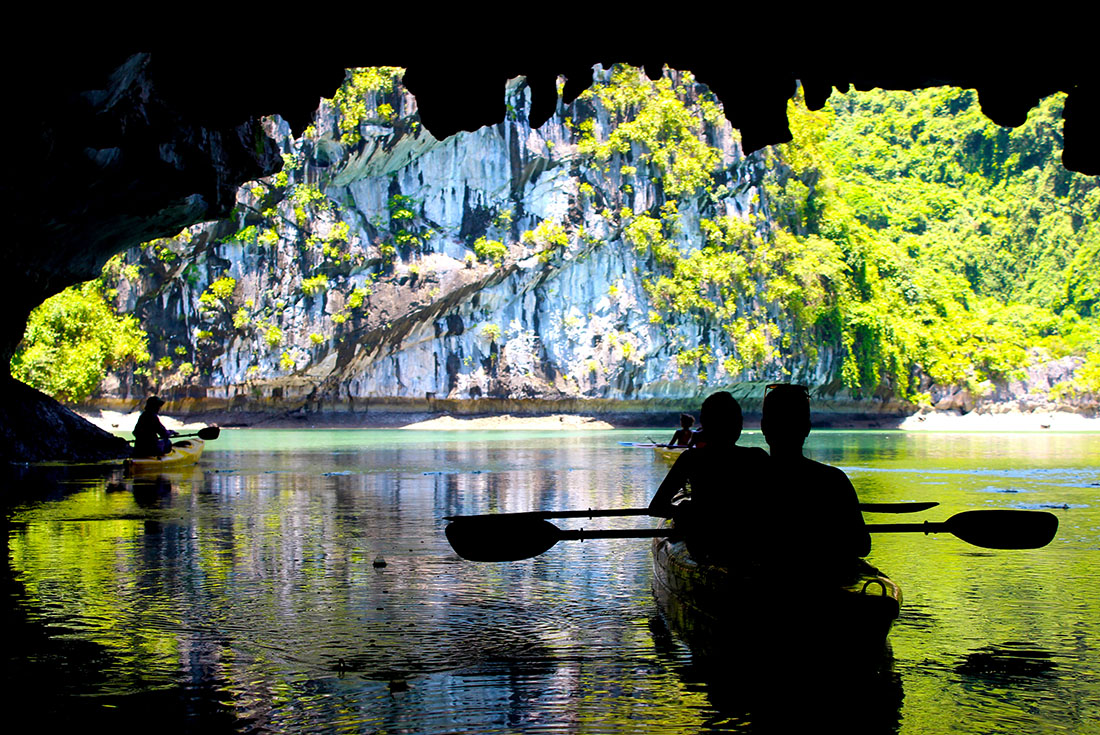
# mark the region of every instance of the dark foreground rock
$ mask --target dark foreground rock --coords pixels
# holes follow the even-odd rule
[[[129,455],[129,446],[126,441],[97,427],[48,396],[18,381],[9,378],[3,381],[3,394],[0,398],[0,462],[23,462],[64,461],[81,462],[124,457]]]

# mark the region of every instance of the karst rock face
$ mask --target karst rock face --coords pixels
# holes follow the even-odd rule
[[[254,73],[270,43],[265,38],[223,54],[206,53],[195,45],[157,42],[138,33],[113,34],[100,24],[51,25],[49,39],[30,33],[28,45],[12,44],[4,51],[14,105],[2,118],[9,174],[0,185],[6,208],[5,273],[10,281],[0,325],[0,358],[5,372],[31,309],[65,287],[95,277],[110,256],[197,223],[229,217],[243,183],[274,174],[291,148],[288,128],[277,145],[264,132],[263,115],[279,114],[300,134],[320,98],[332,96],[347,67],[390,63],[410,68],[408,82],[424,112],[422,130],[363,132],[382,148],[349,153],[332,144],[327,154],[346,175],[329,186],[381,200],[372,178],[407,179],[398,186],[427,191],[429,183],[410,185],[405,165],[463,154],[449,135],[464,131],[484,146],[508,145],[507,156],[493,164],[508,182],[509,196],[463,188],[474,197],[460,238],[445,230],[430,245],[435,256],[456,260],[460,240],[468,250],[481,207],[505,200],[531,207],[515,212],[512,234],[566,205],[549,190],[570,170],[563,151],[538,151],[531,138],[554,142],[553,131],[564,123],[560,109],[585,88],[592,64],[625,61],[642,64],[654,78],[663,64],[696,71],[720,98],[748,150],[790,139],[782,109],[798,78],[812,107],[822,104],[831,86],[908,88],[947,83],[979,88],[986,113],[1001,124],[1014,124],[1038,97],[1060,89],[1067,92],[1065,165],[1087,173],[1100,169],[1091,131],[1097,115],[1095,79],[1072,62],[1073,42],[1057,41],[1063,64],[990,66],[988,53],[978,63],[904,74],[872,60],[793,57],[747,77],[742,66],[695,43],[568,52],[535,47],[470,59],[482,30],[457,35],[449,23],[432,43],[411,44],[372,39],[369,48],[319,42],[299,48],[292,63]],[[537,346],[526,337],[574,329],[580,318],[589,336],[609,324],[635,337],[650,357],[673,348],[659,345],[631,307],[639,292],[628,250],[575,247],[573,242],[555,263],[534,265],[515,247],[502,267],[436,268],[427,278],[411,272],[389,290],[380,278],[368,312],[349,316],[347,334],[319,345],[281,357],[282,371],[270,370],[263,354],[241,369],[257,366],[243,390],[227,339],[210,361],[209,384],[176,385],[182,395],[210,398],[302,396],[334,406],[369,396],[376,386],[398,385],[401,396],[518,395],[601,398],[682,394],[686,381],[696,393],[707,388],[658,360],[652,368],[638,357],[609,372],[596,344],[584,376],[563,370],[589,347]],[[535,132],[509,117],[497,90],[521,74],[533,81]],[[599,309],[544,323],[567,294],[611,287],[617,290],[595,299]],[[13,388],[4,397],[8,418],[57,412],[53,404]],[[753,162],[732,140],[718,143],[737,182],[751,183]],[[495,341],[483,328],[483,296],[513,314]],[[440,190],[417,216],[439,208],[440,224],[457,222],[456,193]],[[339,284],[300,309],[341,314]],[[8,423],[7,432],[28,440],[44,428],[29,418],[27,425]],[[525,338],[531,346],[527,372],[501,352],[520,353]],[[754,206],[746,188],[727,198],[727,207]],[[739,41],[740,59],[751,57],[760,46],[749,35]],[[795,369],[828,373],[827,355]],[[553,81],[559,73],[569,77],[555,107]],[[425,294],[400,288],[440,278]],[[132,396],[126,377],[111,389],[116,396]],[[652,194],[635,183],[632,207]],[[9,452],[10,441],[0,455],[34,458],[30,449]],[[706,336],[685,334],[680,350]],[[570,210],[563,215],[573,223],[589,215]],[[481,360],[484,375],[464,369]],[[695,204],[679,201],[687,220]],[[473,161],[453,160],[453,167],[475,167]],[[365,258],[376,257],[369,243],[362,243]],[[188,308],[177,296],[181,321]],[[400,253],[394,268],[410,265]],[[601,336],[604,351],[616,349]]]
[[[198,227],[127,255],[145,276],[121,283],[119,308],[140,314],[155,338],[154,352],[164,360],[158,386],[183,408],[195,410],[298,408],[345,413],[400,406],[472,411],[519,407],[627,411],[682,407],[718,387],[737,386],[745,395],[779,375],[820,387],[835,382],[839,358],[828,344],[811,350],[789,349],[753,366],[737,359],[744,349],[722,326],[690,314],[658,316],[654,302],[655,260],[642,224],[661,225],[652,213],[664,211],[664,245],[682,257],[702,247],[710,221],[735,221],[762,235],[771,227],[764,190],[765,156],[744,153],[737,132],[713,108],[713,96],[689,74],[668,73],[664,103],[691,117],[693,141],[713,168],[707,186],[696,189],[676,179],[675,164],[691,162],[686,151],[658,164],[661,152],[634,141],[605,156],[579,130],[608,132],[617,125],[614,93],[590,94],[557,109],[538,129],[530,124],[531,86],[519,78],[504,89],[505,121],[438,141],[419,124],[415,98],[398,85],[364,95],[364,112],[352,126],[339,100],[321,105],[313,125],[297,138],[283,121],[270,121],[288,166],[281,175],[241,187],[235,218]],[[135,401],[149,387],[122,374],[107,384],[103,400]],[[743,307],[780,329],[786,319],[777,306],[745,294]],[[595,89],[611,90],[611,70],[598,69]],[[852,410],[875,411],[897,408],[865,402]]]
[[[567,105],[561,97],[545,122],[532,126],[532,83],[520,77],[502,88],[503,121],[438,140],[421,124],[416,98],[402,85],[400,69],[357,69],[332,100],[322,100],[310,124],[297,133],[278,116],[265,123],[285,163],[281,172],[240,186],[231,215],[130,250],[117,285],[119,310],[137,314],[150,331],[156,368],[151,376],[120,372],[105,383],[97,403],[130,408],[154,389],[172,400],[174,410],[356,414],[380,410],[519,411],[576,410],[627,413],[684,410],[715,389],[732,389],[752,410],[768,382],[791,381],[812,386],[820,413],[895,414],[912,408],[892,395],[852,397],[842,386],[843,343],[827,329],[800,324],[771,283],[785,272],[765,264],[781,226],[771,210],[784,158],[769,149],[748,154],[710,91],[689,72],[667,71],[654,81],[634,67],[595,68],[591,89]],[[723,238],[740,239],[729,255],[744,261],[748,276],[724,292],[680,292],[671,302],[699,300],[698,308],[670,308],[669,261],[683,263]],[[928,385],[933,401],[947,408],[973,409],[978,397],[949,387]]]

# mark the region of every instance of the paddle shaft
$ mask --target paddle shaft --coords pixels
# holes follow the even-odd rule
[[[457,517],[446,527],[446,534],[453,549],[463,558],[474,561],[516,561],[540,555],[554,546],[558,541],[606,538],[650,538],[674,535],[676,530],[669,528],[606,530],[562,530],[543,518],[532,516],[522,518],[506,515]],[[869,532],[920,533],[926,534],[947,532],[974,546],[999,549],[1026,549],[1039,548],[1049,543],[1057,532],[1058,517],[1046,512],[1007,510],[977,510],[959,513],[942,522],[914,524],[873,524],[865,526]]]
[[[193,437],[197,436],[205,440],[210,440],[217,439],[220,434],[220,429],[217,425],[205,427],[199,431],[179,434],[171,434],[168,438],[173,440],[179,438]],[[134,443],[136,439],[128,439],[128,443]]]
[[[465,519],[498,519],[513,518],[519,520],[561,518],[581,518],[639,516],[650,516],[654,514],[647,508],[623,508],[621,509],[596,509],[561,511],[533,511],[527,512],[444,516],[445,520],[455,521]],[[898,513],[909,513],[922,511],[937,506],[938,502],[901,502],[897,503],[859,503],[860,511],[871,512]]]
[[[886,532],[903,533],[908,532],[929,534],[947,531],[947,524],[943,522],[933,522],[925,521],[921,523],[870,524],[865,525],[868,532]]]
[[[558,528],[556,534],[558,541],[571,540],[641,538],[676,536],[675,528],[617,529],[590,530],[580,529],[562,529]],[[890,524],[865,524],[866,530],[871,533],[921,533],[925,535],[940,533],[954,533],[950,520],[943,522],[904,523]]]

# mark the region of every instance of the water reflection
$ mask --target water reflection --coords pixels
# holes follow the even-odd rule
[[[656,648],[680,678],[687,689],[704,692],[708,705],[702,724],[707,731],[767,732],[771,733],[816,732],[839,726],[846,733],[895,733],[899,725],[904,692],[900,675],[895,671],[892,651],[887,647],[871,658],[848,659],[831,649],[828,654],[812,646],[793,646],[784,641],[773,641],[755,653],[747,652],[735,657],[715,656],[690,647],[690,657],[684,660],[675,644],[677,638],[663,618],[651,622]],[[747,631],[745,636],[752,637],[756,631]]]
[[[967,654],[954,669],[956,673],[981,678],[1013,679],[1054,678],[1056,665],[1052,653],[1034,647],[1024,643],[1013,642],[997,646],[984,646]]]
[[[907,596],[888,664],[853,680],[803,655],[716,665],[701,660],[664,626],[651,597],[649,544],[632,540],[562,543],[538,558],[513,564],[472,564],[455,558],[443,535],[445,514],[645,505],[666,468],[653,457],[616,446],[631,435],[579,436],[416,435],[404,432],[227,432],[192,470],[136,479],[115,471],[10,470],[5,583],[11,698],[43,706],[23,708],[40,728],[72,713],[87,725],[185,731],[637,732],[767,731],[814,712],[814,720],[889,732],[978,732],[1066,730],[1097,720],[1100,596],[1093,581],[1100,551],[1094,461],[1099,444],[1045,436],[1046,460],[1012,440],[971,438],[952,456],[936,438],[823,432],[813,456],[846,467],[864,501],[937,500],[934,521],[966,508],[1058,503],[1062,531],[1050,549],[986,554],[950,538],[877,536],[871,560],[900,582]],[[601,520],[603,527],[646,527],[647,518]]]

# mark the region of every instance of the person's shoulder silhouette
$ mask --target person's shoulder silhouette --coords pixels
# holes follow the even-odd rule
[[[810,432],[810,407],[808,390],[802,385],[779,384],[768,387],[764,400],[761,428],[770,450],[772,460],[767,477],[771,492],[780,494],[774,501],[784,506],[784,541],[776,546],[779,554],[827,570],[846,568],[855,557],[864,556],[870,551],[870,537],[863,522],[856,493],[849,479],[842,470],[805,457],[803,453],[804,443]]]
[[[729,534],[729,525],[753,504],[764,465],[768,462],[768,455],[761,448],[737,446],[743,426],[742,410],[736,399],[729,392],[717,392],[704,401],[700,414],[701,431],[696,433],[702,440],[684,451],[669,471],[650,504],[651,513],[671,518],[675,514],[678,529],[687,535],[693,551],[708,556],[730,556],[730,542],[736,540]],[[686,490],[690,505],[672,502]]]

